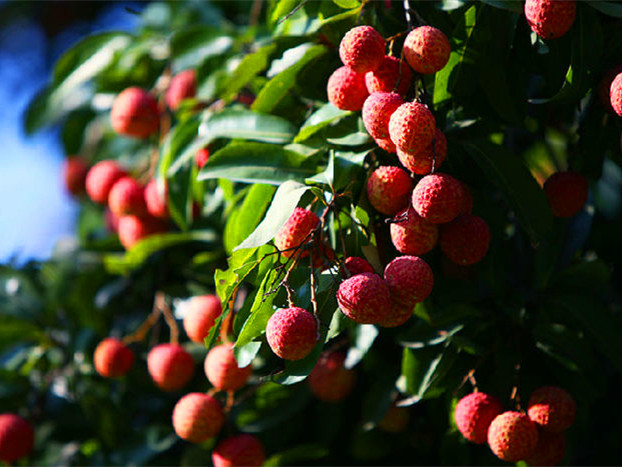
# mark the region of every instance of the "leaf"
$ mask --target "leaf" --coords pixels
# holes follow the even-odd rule
[[[331,103],[327,103],[314,112],[304,123],[294,139],[294,143],[298,143],[303,142],[326,127],[337,122],[345,117],[350,116],[352,112],[341,110],[337,108]]]
[[[348,369],[350,369],[357,365],[364,357],[370,349],[379,333],[378,329],[372,325],[357,325],[352,332],[352,338],[354,342],[353,346],[349,348],[344,365]]]
[[[333,0],[334,3],[340,7],[346,9],[350,9],[359,7],[362,3],[358,0]]]
[[[274,26],[276,23],[280,21],[288,15],[300,4],[299,0],[278,0],[278,2],[274,8],[270,17],[271,24]]]
[[[278,273],[273,268],[270,273],[265,275],[258,289],[250,312],[250,316],[244,324],[234,346],[239,348],[244,346],[263,334],[269,319],[274,312],[273,303],[276,294],[272,293],[268,294]]]
[[[224,54],[231,49],[234,40],[229,36],[223,34],[222,28],[202,25],[198,25],[175,31],[172,35],[170,41],[171,57],[173,61],[175,72],[186,69],[195,68],[203,63],[208,58]]]
[[[403,354],[402,373],[406,378],[407,391],[413,396],[407,401],[411,404],[414,404],[425,398],[435,397],[441,394],[443,391],[431,391],[447,373],[456,359],[456,355],[451,349],[447,348],[440,352],[421,351],[415,352],[409,349],[405,348]],[[403,401],[400,406],[406,405]]]
[[[290,448],[284,451],[274,454],[265,461],[263,465],[267,467],[295,465],[300,465],[305,461],[311,461],[321,459],[329,455],[329,452],[328,448],[320,444],[305,444]]]
[[[11,316],[5,315],[0,315],[0,348],[20,342],[36,342],[43,341],[45,337],[44,332],[36,325],[26,320]]]
[[[277,50],[277,44],[273,42],[260,48],[256,52],[246,55],[240,62],[230,78],[229,84],[223,94],[225,101],[231,101],[236,94],[254,78],[268,67],[271,55]]]
[[[619,18],[622,18],[622,6],[619,2],[607,1],[587,1],[584,3],[606,15]]]

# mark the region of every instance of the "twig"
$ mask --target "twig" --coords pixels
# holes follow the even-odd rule
[[[165,297],[163,292],[156,292],[156,303],[162,311],[166,322],[170,329],[170,344],[178,344],[179,340],[179,328],[175,319],[171,312],[170,308],[166,302]]]
[[[129,335],[125,336],[121,341],[126,344],[143,341],[146,335],[156,322],[161,312],[156,299],[154,303],[153,309],[149,316],[143,322],[135,332]]]
[[[250,27],[254,27],[257,25],[261,11],[262,7],[263,0],[254,0],[250,14],[250,18],[249,25]]]
[[[279,25],[288,19],[292,16],[301,8],[308,2],[308,0],[304,0],[299,4],[286,15],[276,23]]]

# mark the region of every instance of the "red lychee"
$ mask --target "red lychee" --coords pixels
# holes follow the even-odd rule
[[[449,175],[441,173],[435,173],[423,177],[415,187],[412,196],[412,206],[422,218],[431,223],[438,224],[449,222],[455,218],[460,212],[463,207],[464,197],[462,183]]]
[[[168,219],[170,216],[167,203],[168,195],[168,187],[166,182],[162,183],[161,190],[158,184],[157,178],[149,181],[144,190],[144,198],[147,212],[154,217],[164,219]]]
[[[209,381],[216,389],[224,391],[234,391],[239,389],[245,385],[249,378],[252,372],[252,365],[241,368],[239,367],[230,344],[223,344],[212,348],[207,355],[204,364],[205,373]]]
[[[490,447],[494,454],[499,458],[507,462],[516,462],[527,459],[535,450],[538,440],[538,434],[537,425],[530,420],[527,416],[519,412],[511,411],[507,411],[494,418],[489,427],[487,435],[487,440]]]
[[[160,233],[166,232],[167,228],[166,223],[159,219],[154,218],[150,216],[143,216],[127,215],[119,218],[118,227],[118,233],[120,242],[126,250],[130,249],[141,240],[150,236]]]
[[[172,416],[173,427],[177,435],[181,438],[190,442],[196,443],[200,443],[217,435],[220,431],[225,420],[225,416],[221,404],[213,396],[196,392],[187,394],[180,399],[175,406]]]
[[[435,118],[427,107],[423,104],[416,102],[408,102],[403,104],[395,110],[391,116],[389,122],[389,130],[390,138],[398,149],[407,152],[412,152],[419,151],[429,146],[432,142],[436,133],[436,125]]]
[[[265,453],[262,443],[255,437],[249,434],[241,434],[224,439],[217,445],[212,454],[212,460],[214,467],[258,467],[263,465],[265,458]]]
[[[524,10],[527,21],[531,29],[542,38],[547,39],[554,39],[563,36],[571,27],[574,22],[576,15],[576,4],[574,0],[566,0],[562,1],[556,0],[526,0],[524,6]]]
[[[367,195],[370,202],[375,209],[381,213],[389,216],[393,216],[400,210],[409,205],[409,200],[413,187],[413,182],[405,171],[396,166],[381,166],[374,171],[368,179],[366,187]]]
[[[622,116],[622,72],[615,77],[611,83],[609,91],[610,97],[610,102],[611,106],[617,115]]]
[[[528,412],[529,418],[540,426],[543,430],[551,432],[560,432],[566,430],[573,424],[576,413],[576,406],[574,400],[570,394],[562,388],[554,386],[544,386],[534,391],[529,399],[528,408]]]
[[[462,214],[451,222],[440,227],[440,236],[439,241],[440,247],[444,254],[453,262],[462,265],[469,265],[474,264],[482,260],[488,251],[490,239],[490,231],[485,221],[480,217],[469,214]]]
[[[166,102],[169,108],[173,111],[177,109],[183,100],[195,97],[197,91],[196,88],[196,74],[195,70],[185,70],[172,77],[171,81],[166,93]]]
[[[447,141],[443,132],[436,128],[434,139],[425,149],[412,152],[408,152],[397,149],[397,155],[400,162],[403,166],[415,174],[420,175],[425,175],[431,173],[433,169],[437,171],[445,160],[447,155]]]
[[[299,360],[304,358],[312,351],[316,344],[318,339],[318,325],[317,320],[314,315],[302,308],[296,307],[291,307],[284,309],[279,309],[272,315],[268,322],[266,329],[266,336],[269,346],[276,355],[285,360]]]
[[[108,378],[117,378],[127,373],[133,365],[134,359],[134,354],[130,348],[116,338],[106,338],[99,343],[95,350],[93,358],[95,369],[102,376]]]
[[[389,56],[385,56],[381,64],[376,70],[365,73],[365,83],[370,94],[376,92],[386,92],[388,93],[395,92],[402,96],[406,95],[412,82],[412,72],[409,66],[404,62],[395,57]]]
[[[86,177],[90,167],[89,166],[87,161],[81,156],[69,156],[64,160],[63,167],[63,177],[66,189],[71,195],[76,196],[83,194],[86,188],[85,187]]]
[[[148,370],[152,378],[156,385],[165,391],[175,391],[181,389],[191,380],[194,373],[194,361],[191,355],[178,344],[173,344],[163,343],[152,348],[149,353],[147,359]]]
[[[160,113],[158,108],[158,104],[154,96],[143,89],[136,87],[130,87],[121,92],[115,99],[110,114],[113,129],[119,134],[137,138],[145,138],[157,132],[159,128]]]
[[[373,324],[377,323],[390,312],[390,294],[388,286],[378,275],[371,273],[363,273],[351,277],[340,284],[337,293],[337,301],[342,312],[351,319],[356,322],[362,324]]]
[[[85,183],[87,193],[94,202],[101,204],[107,204],[110,191],[112,187],[118,180],[126,175],[125,170],[121,168],[117,162],[112,160],[105,160],[97,163],[88,171]]]
[[[118,216],[131,215],[142,215],[146,213],[147,209],[145,199],[144,187],[138,181],[131,177],[126,176],[119,179],[111,188],[108,199],[108,205],[111,211]]]
[[[207,294],[209,295],[196,296],[190,299],[187,304],[183,322],[184,329],[190,340],[198,343],[202,343],[209,333],[216,320],[222,313],[222,305],[220,299],[215,295]]]
[[[34,430],[28,421],[16,414],[10,413],[4,413],[0,415],[0,461],[9,465],[21,458],[29,455],[33,448],[34,442]]]
[[[203,168],[208,161],[210,154],[209,149],[207,148],[201,148],[203,149],[199,149],[195,155],[195,160],[196,164],[199,169]]]
[[[352,111],[360,111],[363,107],[365,101],[369,94],[365,82],[364,75],[356,72],[345,66],[339,68],[333,72],[329,78],[327,85],[327,91],[328,99],[337,109]]]
[[[363,258],[357,257],[347,257],[344,263],[347,270],[351,277],[352,276],[366,272],[368,273],[372,273],[374,272],[373,268],[368,261]]]
[[[525,459],[526,463],[531,466],[555,466],[561,463],[565,455],[565,437],[563,433],[552,433],[540,430],[538,432],[538,442],[534,451],[529,457]]]
[[[365,101],[363,106],[362,113],[363,122],[369,134],[374,138],[382,139],[389,138],[389,131],[388,127],[390,118],[394,111],[403,104],[403,100],[399,94],[387,92],[374,92],[369,95]]]
[[[318,361],[308,377],[308,383],[312,393],[320,400],[328,402],[337,402],[347,397],[351,392],[355,384],[356,374],[355,370],[344,368],[345,354],[337,352],[325,353],[321,355]]]
[[[412,307],[417,303],[423,301],[431,293],[434,283],[433,273],[429,265],[422,259],[418,257],[405,255],[393,259],[386,267],[384,273],[384,278],[389,288],[392,299],[400,304]]]
[[[316,228],[319,223],[319,219],[316,214],[311,211],[297,207],[286,222],[276,234],[274,238],[274,244],[280,250],[283,257],[288,258],[292,256],[297,252],[297,248],[305,242],[310,240],[312,231]],[[299,256],[303,257],[308,255],[308,250]]]
[[[339,50],[339,54],[343,64],[350,68],[357,73],[364,73],[375,70],[381,65],[385,55],[385,40],[372,26],[359,26],[351,29],[345,34],[340,43]]]
[[[617,66],[609,70],[601,79],[598,86],[598,92],[599,98],[602,104],[608,112],[614,112],[613,108],[611,104],[610,93],[611,85],[613,81],[622,71],[622,65],[617,65]]]
[[[389,153],[395,154],[397,150],[396,146],[390,138],[375,138],[374,140],[375,142],[380,148]]]
[[[436,28],[429,26],[421,26],[412,30],[406,38],[403,48],[403,52],[406,60],[415,71],[422,74],[432,74],[442,69],[447,63],[449,59],[451,48],[448,38],[443,32]]]
[[[455,407],[454,418],[458,429],[467,440],[479,444],[483,444],[487,442],[487,435],[489,427],[493,419],[502,412],[503,408],[499,400],[494,396],[480,392],[474,392],[462,398]]]
[[[582,174],[574,172],[559,172],[551,175],[545,182],[543,188],[554,216],[564,218],[572,217],[581,211],[587,200],[588,196],[588,182]]]
[[[412,206],[410,206],[396,215],[394,221],[390,226],[390,233],[392,242],[396,249],[402,254],[418,256],[422,255],[432,250],[436,244],[438,239],[438,226],[428,222],[419,216]]]
[[[396,327],[401,325],[405,323],[412,317],[415,305],[405,305],[398,302],[392,299],[390,307],[390,313],[386,314],[378,321],[377,325],[388,328]]]
[[[408,407],[397,407],[396,405],[392,405],[381,420],[378,422],[377,427],[384,431],[392,433],[398,433],[405,430],[410,420],[410,411]]]

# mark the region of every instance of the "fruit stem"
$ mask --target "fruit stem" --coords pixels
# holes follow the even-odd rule
[[[122,339],[123,343],[127,344],[135,342],[139,342],[145,339],[146,335],[158,320],[161,311],[156,300],[152,311],[150,314],[134,333],[126,336]]]
[[[178,344],[179,338],[179,328],[170,308],[166,302],[165,297],[163,292],[157,291],[155,298],[156,306],[162,311],[165,320],[170,329],[170,344]]]

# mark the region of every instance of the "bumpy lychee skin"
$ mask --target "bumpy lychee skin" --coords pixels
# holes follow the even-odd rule
[[[111,122],[113,128],[118,134],[141,139],[149,136],[155,133],[159,130],[159,124],[160,114],[155,97],[148,92],[138,87],[130,87],[121,92],[114,101],[111,111]]]
[[[555,39],[564,35],[571,27],[574,22],[576,15],[576,4],[574,0],[567,0],[563,1],[553,0],[525,0],[524,10],[527,21],[531,29],[542,38],[547,39]]]
[[[359,26],[353,28],[345,34],[341,41],[339,48],[339,54],[343,64],[350,68],[357,73],[364,73],[375,70],[381,65],[385,55],[385,40],[372,26]]]
[[[412,206],[410,206],[396,215],[393,222],[390,226],[390,233],[392,242],[396,249],[402,254],[418,256],[425,254],[432,250],[436,244],[438,239],[438,226],[428,222],[419,216]]]
[[[252,372],[252,365],[241,368],[239,367],[234,355],[231,345],[227,344],[212,347],[205,360],[204,367],[205,373],[209,381],[216,389],[224,391],[234,391],[239,389],[245,385],[249,378]]]
[[[387,152],[393,154],[395,154],[397,150],[396,146],[390,138],[375,138],[374,140],[377,145],[382,149]]]
[[[209,333],[216,320],[222,313],[222,305],[220,299],[215,295],[207,294],[209,295],[196,296],[189,300],[183,322],[184,329],[190,340],[198,343],[202,343]]]
[[[147,212],[152,216],[161,219],[168,219],[170,216],[167,203],[168,193],[168,188],[166,182],[162,184],[162,190],[160,190],[156,179],[151,179],[144,189],[144,198]]]
[[[282,359],[291,361],[303,359],[312,351],[316,344],[318,339],[318,325],[315,316],[302,308],[296,307],[292,307],[278,310],[271,316],[266,327],[266,337],[269,345],[273,352]]]
[[[158,387],[165,391],[175,391],[181,389],[191,380],[194,373],[194,361],[191,355],[178,344],[173,344],[163,343],[152,348],[149,353],[147,359],[148,370],[153,380]]]
[[[336,107],[342,110],[353,111],[360,111],[363,107],[365,101],[369,94],[365,82],[364,75],[356,72],[345,66],[339,68],[333,72],[329,78],[327,85],[327,90],[328,100]]]
[[[439,242],[441,250],[452,262],[462,265],[469,265],[474,264],[482,260],[486,255],[488,251],[490,240],[490,231],[485,221],[480,217],[469,214],[462,214],[451,222],[440,227],[440,238]]]
[[[166,103],[171,110],[176,110],[184,99],[195,97],[197,91],[196,88],[196,72],[193,70],[185,70],[173,76],[173,77],[167,90],[166,95]]]
[[[195,155],[195,161],[198,168],[201,169],[207,163],[209,159],[210,153],[208,148],[201,148],[203,149],[199,149]]]
[[[395,92],[402,96],[406,95],[412,82],[412,72],[409,66],[404,62],[395,57],[389,56],[385,56],[381,64],[376,70],[365,73],[365,83],[370,94],[376,92],[386,92],[390,93]]]
[[[309,241],[311,232],[316,228],[319,223],[319,219],[316,214],[311,211],[297,207],[290,217],[282,227],[276,234],[274,238],[274,244],[280,250],[283,257],[288,258],[292,256],[296,253],[296,248],[300,246],[304,241]],[[307,255],[309,251],[305,251],[301,257]]]
[[[582,209],[586,202],[588,197],[588,182],[582,174],[573,172],[558,172],[550,176],[545,182],[543,188],[554,216],[564,218],[568,218],[574,216]]]
[[[345,259],[345,266],[350,276],[365,273],[372,273],[374,272],[373,268],[368,261],[363,258],[357,257],[349,257]]]
[[[262,443],[255,437],[249,434],[241,434],[232,437],[226,438],[217,445],[212,454],[212,460],[214,467],[258,467],[264,464],[265,458],[265,452]]]
[[[368,179],[366,187],[367,195],[370,202],[376,210],[385,215],[392,216],[409,204],[409,200],[413,187],[413,182],[405,171],[396,166],[381,166],[374,171]]]
[[[389,122],[389,130],[390,138],[398,149],[407,152],[415,152],[430,145],[435,137],[436,129],[436,124],[434,116],[426,106],[417,102],[408,102],[403,104],[395,110],[391,116]]]
[[[320,400],[328,402],[337,402],[346,398],[353,390],[356,378],[356,372],[352,369],[344,368],[345,354],[337,352],[332,353],[325,353],[321,355],[318,361],[308,377],[308,384],[314,396]]]
[[[389,131],[388,127],[390,118],[393,113],[399,106],[403,104],[403,100],[399,94],[388,92],[375,92],[370,94],[365,101],[362,111],[363,122],[369,134],[374,138],[384,139],[389,137]]]
[[[622,116],[622,72],[615,77],[611,83],[609,92],[610,96],[610,102],[611,106],[617,115]]]
[[[28,455],[32,451],[34,443],[34,430],[28,421],[16,414],[10,413],[0,414],[0,461],[7,464],[11,464],[19,459]]]
[[[507,462],[517,462],[525,459],[532,455],[535,450],[538,439],[538,434],[537,425],[530,420],[527,416],[519,412],[511,411],[507,411],[494,418],[489,427],[487,435],[487,440],[490,447],[494,454],[499,458]]]
[[[393,300],[403,305],[412,307],[417,303],[422,301],[429,296],[433,288],[434,282],[433,273],[429,265],[422,259],[418,257],[405,255],[396,258],[387,265],[384,272],[384,278],[389,288]]]
[[[614,112],[613,108],[611,104],[610,93],[611,85],[613,81],[622,71],[622,65],[618,65],[605,73],[605,74],[601,79],[598,86],[598,91],[599,99],[604,107],[608,112]]]
[[[67,192],[74,196],[82,195],[85,191],[85,183],[87,174],[89,170],[89,164],[85,159],[79,156],[70,156],[65,159],[63,165],[63,178]]]
[[[554,386],[544,386],[533,392],[529,400],[528,407],[528,412],[529,418],[540,426],[543,430],[557,433],[566,430],[574,423],[576,412],[576,406],[574,400],[570,394],[562,388]]]
[[[95,350],[93,358],[96,371],[102,376],[108,378],[117,378],[127,373],[133,365],[134,359],[134,355],[130,348],[116,338],[106,338],[98,344]]]
[[[351,319],[356,322],[362,324],[373,324],[377,323],[385,317],[390,311],[389,305],[391,297],[389,289],[387,285],[378,275],[371,273],[363,273],[351,277],[340,284],[337,293],[337,301],[342,312]]]
[[[447,154],[447,141],[444,133],[437,128],[432,143],[422,150],[418,150],[413,152],[408,152],[397,149],[397,155],[400,163],[411,172],[418,175],[425,175],[438,170],[446,158]]]
[[[494,396],[480,392],[474,392],[462,398],[455,407],[454,418],[458,429],[465,438],[472,442],[479,444],[483,444],[487,442],[487,435],[488,429],[493,419],[502,412],[503,408],[499,400]]]
[[[461,182],[457,180],[449,175],[441,173],[435,173],[423,177],[415,187],[412,196],[412,206],[422,218],[431,223],[438,224],[447,223],[457,217],[463,207],[464,195]]]
[[[391,328],[400,326],[408,321],[412,317],[415,305],[405,305],[400,303],[393,299],[392,300],[390,306],[390,313],[385,314],[378,322],[377,325],[387,328]]]
[[[107,204],[110,191],[112,187],[118,180],[126,175],[125,170],[120,167],[116,161],[110,160],[105,160],[97,163],[88,171],[85,183],[87,193],[94,202],[101,204]]]
[[[179,437],[187,441],[195,443],[200,443],[217,435],[220,431],[225,420],[225,416],[221,404],[212,396],[202,393],[195,392],[187,394],[178,401],[173,411],[172,418],[173,426],[176,433]]]
[[[137,243],[143,239],[156,234],[165,232],[168,226],[162,220],[154,218],[150,216],[144,216],[126,215],[119,218],[118,227],[118,233],[120,242],[126,250],[130,249]]]
[[[407,61],[416,72],[423,74],[432,74],[442,69],[447,63],[449,59],[451,48],[448,38],[443,32],[436,28],[429,26],[421,26],[412,30],[408,35],[404,43],[403,50],[404,55]]]
[[[550,433],[539,429],[538,436],[538,442],[534,451],[529,457],[525,459],[526,463],[531,466],[555,466],[561,463],[565,455],[565,437],[563,433]]]
[[[147,211],[147,207],[145,201],[144,187],[138,181],[131,177],[126,176],[119,179],[111,188],[108,199],[108,205],[111,211],[118,216],[131,215],[144,215]]]

